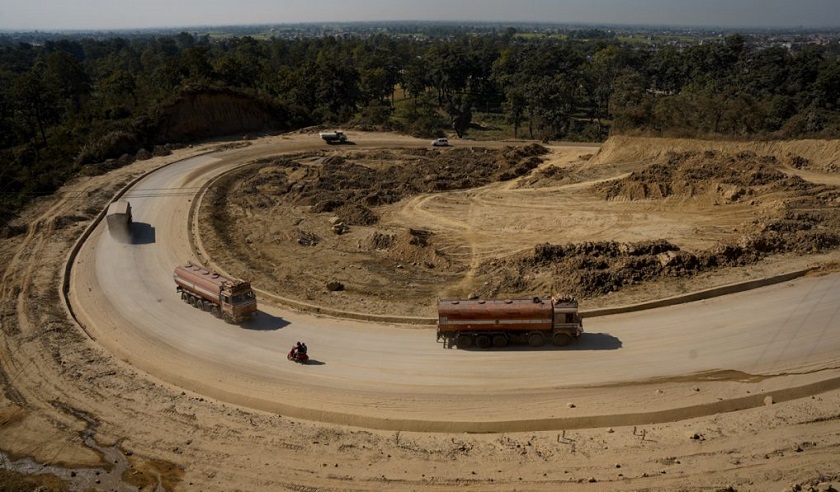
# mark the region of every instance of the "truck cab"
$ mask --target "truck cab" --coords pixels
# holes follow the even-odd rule
[[[248,319],[256,313],[256,298],[253,290],[248,282],[240,281],[227,281],[222,284],[222,289],[220,293],[220,300],[222,307],[222,312],[230,316],[232,322],[237,323]]]

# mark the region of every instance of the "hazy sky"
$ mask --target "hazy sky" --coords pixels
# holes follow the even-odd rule
[[[340,21],[427,20],[465,20],[510,22],[533,21],[557,23],[660,24],[687,26],[758,27],[840,27],[840,0],[0,0],[0,29],[24,30],[109,29],[245,24],[260,24]]]

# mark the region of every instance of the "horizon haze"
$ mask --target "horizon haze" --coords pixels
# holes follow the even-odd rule
[[[147,0],[143,2],[130,2],[126,0],[0,0],[0,29],[10,31],[112,30],[178,27],[348,22],[443,21],[522,23],[633,25],[696,27],[793,29],[798,28],[840,28],[840,5],[837,0],[709,0],[701,2],[694,0],[522,0],[515,2],[500,0],[469,0],[458,2],[447,0],[428,0],[422,3],[403,0],[322,0],[315,2],[304,0],[242,0],[235,2],[228,0]]]

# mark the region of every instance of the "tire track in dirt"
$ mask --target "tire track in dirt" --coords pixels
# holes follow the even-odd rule
[[[87,186],[57,195],[47,209],[31,220],[25,235],[16,247],[0,284],[4,304],[11,303],[15,304],[13,320],[18,332],[15,336],[4,337],[4,346],[0,352],[1,366],[12,373],[5,383],[6,394],[19,406],[17,418],[2,423],[17,426],[34,426],[42,428],[43,432],[29,442],[26,455],[47,457],[47,463],[62,460],[71,455],[81,456],[87,453],[76,449],[77,442],[73,436],[56,436],[47,430],[53,425],[63,428],[73,428],[79,420],[52,404],[56,401],[72,401],[89,390],[68,383],[63,370],[58,369],[65,362],[65,356],[84,356],[80,348],[69,342],[78,334],[63,323],[66,310],[62,309],[59,290],[60,264],[50,263],[49,259],[63,257],[66,238],[74,233],[69,224],[59,225],[65,213],[73,216],[79,196],[90,197],[91,188]]]
[[[395,214],[403,218],[402,223],[417,224],[422,228],[431,230],[440,236],[440,249],[443,254],[469,266],[466,272],[453,289],[459,289],[468,284],[469,280],[474,276],[475,241],[473,228],[468,221],[456,220],[430,210],[430,202],[441,200],[441,194],[424,194],[412,198]],[[449,193],[447,196],[466,196],[465,192]]]
[[[65,195],[60,195],[57,201],[45,212],[40,215],[27,227],[27,231],[11,258],[0,282],[0,291],[3,305],[14,304],[14,315],[10,317],[4,313],[2,322],[4,330],[11,330],[6,334],[13,335],[17,332],[32,337],[36,331],[28,313],[28,302],[32,302],[31,288],[33,271],[43,265],[33,259],[40,257],[43,249],[54,229],[55,219],[61,209],[66,208],[68,200]],[[3,385],[10,399],[23,407],[28,406],[28,400],[15,383],[18,378],[33,368],[34,358],[23,367],[19,366],[15,357],[11,357],[11,353],[21,349],[19,344],[16,348],[11,345],[13,338],[7,335],[3,339],[4,349],[0,353],[3,362],[0,366],[0,376],[7,384]]]
[[[460,281],[450,289],[457,292],[470,288],[482,262],[487,258],[493,257],[505,249],[497,246],[488,250],[482,250],[479,246],[488,243],[481,239],[482,231],[477,223],[479,215],[478,210],[489,201],[483,197],[500,189],[506,189],[509,184],[502,188],[498,182],[473,190],[451,192],[444,194],[422,195],[410,199],[397,213],[410,223],[417,223],[418,217],[422,218],[419,225],[437,232],[440,236],[441,251],[451,257],[460,259],[462,263],[466,265],[466,269]],[[468,202],[466,213],[463,219],[453,219],[444,212],[439,210],[444,207],[439,203],[450,198]],[[438,210],[434,212],[432,202],[438,202]]]

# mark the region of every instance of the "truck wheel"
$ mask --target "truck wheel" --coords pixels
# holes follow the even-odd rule
[[[544,336],[540,333],[533,333],[529,335],[528,340],[529,345],[533,347],[540,347],[544,345],[545,341]]]
[[[568,345],[572,342],[572,338],[570,335],[563,333],[558,333],[553,336],[553,344],[560,347]]]
[[[466,335],[459,335],[456,340],[456,345],[460,348],[468,348],[472,346],[472,339],[470,336]]]
[[[223,318],[226,323],[230,324],[234,324],[233,322],[233,318],[228,314],[224,314]]]
[[[481,336],[476,337],[476,346],[483,349],[491,346],[491,340],[489,336],[483,335],[479,335]]]
[[[216,318],[221,318],[221,314],[219,309],[218,306],[213,305],[210,310],[211,314]]]
[[[201,299],[195,296],[193,296],[191,304],[193,305],[193,307],[200,309],[201,307],[201,303],[202,303]]]
[[[502,335],[497,335],[493,336],[492,341],[493,346],[499,348],[507,346],[508,342],[508,340],[506,336]]]
[[[189,296],[186,292],[182,291],[181,290],[180,296],[182,301],[187,302],[189,301]]]

